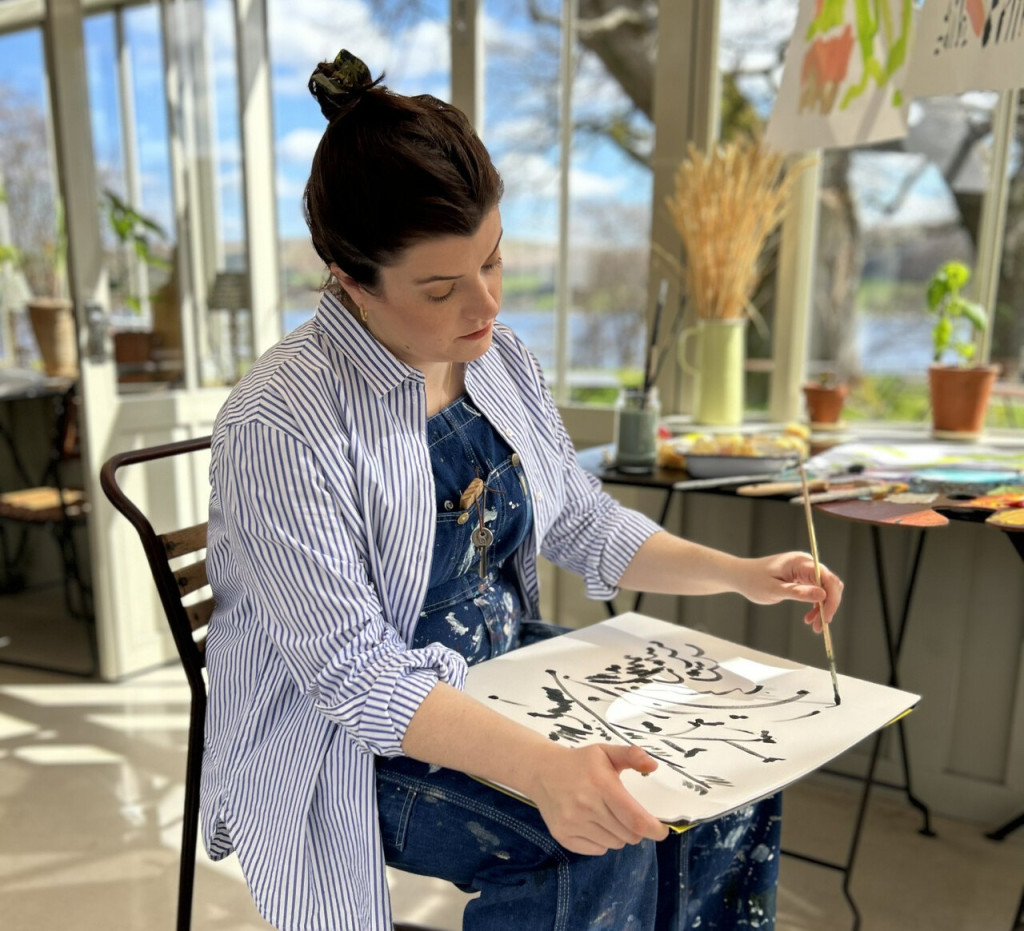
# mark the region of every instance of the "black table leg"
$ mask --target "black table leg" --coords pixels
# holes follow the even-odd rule
[[[889,685],[899,689],[898,667],[923,549],[926,531],[920,531],[912,562],[911,569],[905,583],[900,616],[894,625],[891,613],[885,580],[884,561],[882,557],[880,531],[876,525],[872,525],[871,529],[878,587],[886,646],[890,669]],[[920,833],[926,836],[935,836],[930,824],[930,812],[927,806],[914,795],[912,788],[908,747],[903,719],[896,722],[901,746],[901,756],[904,780],[903,789],[909,802],[922,813],[923,823]]]

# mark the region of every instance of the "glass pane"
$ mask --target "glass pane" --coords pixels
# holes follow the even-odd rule
[[[560,34],[558,5],[553,9],[554,24],[535,22],[522,4],[490,0],[483,5],[485,17],[485,111],[482,135],[503,178],[505,189],[502,205],[503,300],[500,319],[515,330],[536,355],[549,376],[555,372],[556,320],[555,316],[558,221],[558,69]]]
[[[199,104],[195,112],[195,135],[194,170],[201,184],[212,185],[212,195],[200,220],[204,240],[205,278],[208,311],[204,324],[196,329],[201,341],[199,356],[203,385],[231,384],[246,371],[254,359],[252,321],[248,298],[248,249],[242,181],[242,152],[234,13],[232,0],[203,0],[204,34],[204,55],[195,75]]]
[[[570,172],[568,369],[570,401],[606,404],[613,402],[620,383],[638,381],[643,363],[651,192],[650,157],[652,134],[649,109],[654,67],[643,57],[644,44],[628,45],[620,32],[608,43],[578,44],[573,96]],[[560,3],[529,4],[492,1],[486,4],[486,140],[505,179],[503,255],[505,288],[502,317],[537,355],[554,383],[557,322],[555,303],[559,202],[559,105]],[[632,98],[622,87],[631,81]]]
[[[722,0],[719,47],[721,134],[725,140],[762,132],[771,113],[781,76],[779,64],[793,29],[798,10],[797,0],[779,0],[770,4],[758,0]],[[780,241],[779,229],[768,237],[760,262],[762,277],[751,299],[754,310],[753,325],[747,327],[744,397],[747,410],[767,410],[771,387],[773,342],[775,330],[775,269]]]
[[[992,113],[996,95],[976,94],[922,99],[911,103],[909,136],[891,146],[826,152],[823,167],[810,372],[832,372],[854,384],[845,412],[848,417],[924,423],[928,415],[927,373],[932,357],[932,319],[926,304],[927,281],[942,262],[955,259],[975,267],[980,200],[990,181]]]
[[[175,237],[172,216],[163,59],[158,5],[148,4],[88,17],[84,23],[91,117],[102,223],[110,290],[110,306],[119,391],[155,390],[181,384],[183,373],[181,323],[174,275]]]
[[[56,203],[56,182],[51,160],[45,74],[42,35],[37,28],[0,36],[0,189],[3,193],[0,211],[0,323],[3,363],[41,370],[43,362],[30,325],[26,305],[31,297],[52,297],[61,292],[60,253]]]
[[[1024,293],[1024,96],[1018,90],[1014,137],[1008,168],[1009,190],[999,285],[991,336],[991,361],[1002,366],[1001,383],[989,412],[989,423],[995,426],[1024,426]]]
[[[273,114],[276,140],[278,230],[280,241],[283,329],[288,332],[313,315],[327,270],[313,249],[303,216],[301,200],[314,153],[326,123],[307,87],[309,76],[318,61],[333,59],[342,45],[364,60],[375,77],[384,72],[386,86],[405,95],[429,93],[446,100],[450,95],[450,61],[447,0],[420,0],[411,4],[406,0],[356,0],[346,5],[344,30],[339,33],[332,13],[283,0],[269,0],[268,25],[272,71]]]

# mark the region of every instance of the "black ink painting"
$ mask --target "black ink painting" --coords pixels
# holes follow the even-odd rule
[[[828,672],[767,655],[685,628],[632,614],[519,650],[472,668],[466,690],[496,710],[571,748],[600,742],[638,745],[658,761],[658,769],[650,779],[626,773],[626,785],[659,817],[669,822],[702,820],[767,795],[813,769],[911,708],[917,696],[843,677],[843,705],[835,706]]]

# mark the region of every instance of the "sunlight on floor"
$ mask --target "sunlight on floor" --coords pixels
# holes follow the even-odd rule
[[[0,886],[5,928],[147,929],[168,927],[175,908],[189,689],[173,665],[122,684],[88,684],[54,675],[0,666],[0,816],[5,826],[0,843]],[[1024,830],[998,843],[984,838],[985,826],[934,817],[937,838],[919,835],[919,817],[896,792],[876,788],[850,888],[868,930],[1011,931],[1024,884]],[[856,783],[825,776],[812,778],[786,792],[783,847],[827,858],[843,857],[857,794]],[[783,856],[778,931],[847,931],[853,923],[839,873]],[[235,858],[213,864],[199,851],[193,926],[246,931],[268,929],[251,902]],[[396,917],[444,931],[458,931],[467,896],[442,881],[388,871]]]

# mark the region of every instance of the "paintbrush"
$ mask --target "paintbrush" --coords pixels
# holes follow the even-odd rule
[[[668,279],[661,279],[655,307],[644,370],[643,393],[643,403],[646,404],[646,399],[655,380],[660,365],[658,357],[659,351],[658,343],[659,341],[661,321],[667,297]]]
[[[803,493],[803,502],[816,578],[816,583],[821,587],[821,568],[812,516],[810,498],[806,473],[802,458],[798,463],[799,471]],[[841,702],[838,686],[836,667],[830,633],[830,625],[825,622],[822,603],[818,602],[817,606],[822,624],[822,633],[834,691],[835,706],[838,706]]]

